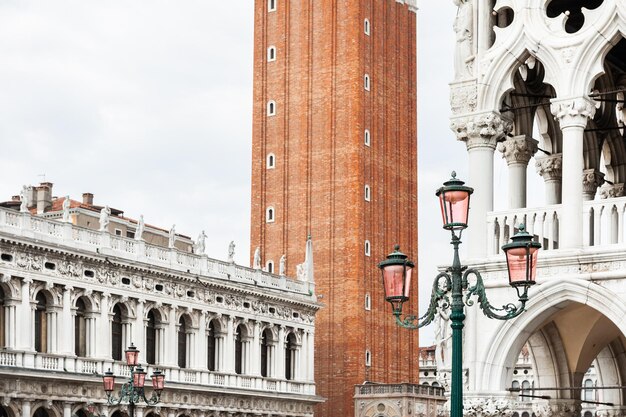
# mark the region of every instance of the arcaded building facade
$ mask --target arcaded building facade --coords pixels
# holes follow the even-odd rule
[[[304,244],[309,234],[313,242],[317,291],[324,306],[317,316],[315,358],[318,393],[329,400],[316,408],[316,415],[323,417],[353,415],[353,385],[369,381],[389,383],[418,381],[418,364],[397,360],[407,351],[417,351],[418,333],[398,329],[391,318],[382,293],[377,265],[398,242],[411,259],[417,259],[416,3],[408,0],[255,0],[255,24],[251,252],[258,252],[266,269],[276,269],[282,259],[288,274],[295,275],[305,256]]]
[[[104,416],[124,417],[129,412],[126,406],[107,406],[101,375],[109,369],[117,376],[116,395],[129,374],[123,352],[132,342],[140,351],[140,363],[150,375],[157,368],[165,373],[165,387],[158,407],[137,407],[134,416],[171,417],[187,416],[204,417],[296,416],[312,417],[314,405],[321,400],[315,393],[313,357],[317,304],[314,284],[274,275],[210,258],[199,250],[195,253],[148,243],[140,237],[117,236],[107,228],[96,230],[73,224],[85,208],[66,205],[65,213],[48,213],[44,216],[8,208],[0,208],[0,417],[83,417]],[[124,223],[111,214],[110,220],[100,216],[100,225]]]

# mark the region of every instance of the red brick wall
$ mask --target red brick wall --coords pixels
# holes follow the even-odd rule
[[[418,333],[399,329],[393,322],[389,306],[384,301],[377,265],[397,242],[413,260],[417,261],[416,38],[415,15],[404,5],[393,0],[277,0],[277,11],[267,12],[267,0],[255,0],[255,42],[251,254],[260,245],[264,264],[272,259],[277,267],[281,254],[286,254],[288,275],[295,276],[296,265],[303,262],[306,237],[310,232],[313,239],[317,292],[325,306],[317,315],[315,364],[318,393],[329,400],[315,411],[317,417],[353,416],[353,386],[366,380],[380,382],[418,382]],[[265,210],[269,205],[276,209],[275,223],[265,223]],[[266,52],[269,45],[277,47],[277,61],[267,63]],[[266,102],[276,100],[277,116],[266,117]],[[271,152],[276,155],[276,169],[266,169],[266,155]],[[364,256],[364,242],[367,238],[373,244],[371,257]],[[364,201],[364,184],[369,184],[372,191],[371,202]],[[364,35],[363,24],[365,17],[371,21],[371,36]],[[372,81],[370,91],[364,91],[363,78],[368,72]],[[371,148],[364,145],[364,131],[367,127],[371,132]],[[364,310],[365,293],[371,294],[372,311]],[[365,349],[372,351],[372,367],[365,367]]]

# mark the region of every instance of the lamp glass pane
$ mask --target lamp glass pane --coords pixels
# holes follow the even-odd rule
[[[460,225],[467,225],[467,221],[469,205],[469,200],[470,194],[466,191],[442,191],[439,196],[443,222],[444,226],[448,224],[462,224],[453,228],[460,229],[465,227]]]
[[[115,378],[113,375],[105,375],[103,378],[103,383],[105,392],[110,392],[114,390]]]
[[[383,274],[385,294],[386,298],[396,298],[400,297],[405,296],[404,279],[404,265],[388,265],[383,268]]]
[[[153,389],[158,390],[163,390],[164,386],[164,375],[160,373],[158,374],[156,374],[156,373],[152,375],[152,379]]]
[[[144,372],[134,372],[133,375],[133,385],[138,388],[143,388],[145,384],[145,379],[146,373]]]
[[[535,281],[536,271],[536,264],[538,253],[537,248],[529,247],[520,247],[518,248],[511,248],[506,251],[508,270],[509,268],[509,280],[512,285],[525,282],[526,281]],[[530,262],[526,262],[528,258]]]
[[[136,348],[130,348],[125,351],[126,361],[129,366],[133,366],[137,365],[139,352]]]

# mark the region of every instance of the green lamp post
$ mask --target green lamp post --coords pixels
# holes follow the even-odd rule
[[[126,349],[125,354],[126,361],[131,371],[129,380],[122,385],[120,395],[116,398],[112,393],[115,387],[115,377],[110,369],[103,375],[103,384],[107,397],[107,403],[110,405],[117,405],[124,401],[129,402],[129,417],[134,417],[135,405],[142,402],[148,405],[154,405],[159,404],[161,393],[164,387],[164,382],[165,376],[161,371],[157,370],[151,375],[153,392],[151,397],[147,398],[145,394],[144,388],[146,373],[142,367],[138,364],[139,350],[132,344]]]
[[[463,417],[462,370],[462,333],[465,318],[464,305],[471,306],[476,302],[472,299],[476,295],[478,305],[487,317],[502,320],[508,320],[516,317],[522,313],[528,300],[528,288],[535,283],[537,256],[541,244],[533,241],[533,237],[525,231],[523,225],[519,225],[519,232],[512,237],[512,242],[501,247],[505,251],[509,277],[509,284],[515,288],[520,302],[517,306],[511,303],[498,308],[491,305],[487,298],[483,281],[479,271],[461,265],[458,253],[462,231],[467,227],[470,197],[473,192],[473,188],[465,186],[463,181],[459,180],[453,171],[451,179],[435,192],[440,201],[443,224],[443,228],[451,232],[454,253],[452,265],[444,272],[437,275],[434,281],[428,311],[421,317],[410,315],[402,315],[402,304],[409,300],[414,265],[397,245],[392,253],[378,265],[381,270],[386,300],[391,304],[394,317],[402,328],[417,329],[429,324],[434,320],[437,309],[450,309],[450,316],[452,331],[452,366],[450,408],[451,417]]]

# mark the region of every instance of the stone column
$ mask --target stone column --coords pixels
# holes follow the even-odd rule
[[[145,331],[147,324],[144,317],[144,312],[145,300],[141,299],[138,299],[136,305],[136,315],[135,322],[132,328],[133,333],[130,341],[135,345],[140,352],[139,357],[140,363],[146,363],[146,352]]]
[[[253,336],[251,352],[251,360],[250,375],[259,376],[261,375],[260,368],[261,363],[260,359],[261,355],[260,349],[261,341],[260,342],[261,322],[256,321],[253,326]]]
[[[493,210],[493,157],[497,142],[508,134],[512,127],[512,123],[495,112],[490,112],[452,119],[451,127],[458,139],[466,143],[469,161],[469,177],[466,181],[467,185],[474,188],[474,192],[471,198],[471,209],[469,213],[469,223],[471,227],[465,232],[469,234],[467,241],[468,253],[471,258],[478,258],[486,256],[488,252],[487,231],[487,213]]]
[[[65,286],[63,291],[62,322],[60,328],[60,339],[61,343],[60,349],[63,354],[68,355],[74,355],[75,351],[74,346],[75,337],[74,336],[74,322],[71,307],[71,292],[74,288],[70,286]]]
[[[224,359],[224,367],[223,371],[230,373],[235,373],[235,362],[234,357],[235,353],[234,326],[234,318],[231,316],[229,316],[227,322],[227,334],[225,340],[225,344],[223,353]]]
[[[551,107],[552,113],[559,122],[563,139],[563,158],[562,163],[563,167],[562,200],[563,209],[560,223],[561,237],[560,248],[581,248],[583,243],[583,184],[580,179],[584,168],[583,151],[583,142],[584,130],[589,118],[593,117],[595,110],[593,101],[585,97],[578,97],[564,100],[553,100]]]
[[[28,278],[23,278],[21,286],[21,301],[17,318],[17,324],[19,329],[32,329],[32,331],[21,331],[17,333],[17,348],[23,350],[32,352],[34,349],[34,322],[32,321],[33,315],[30,299],[30,285],[33,281]]]
[[[24,400],[23,400],[21,406],[22,404],[22,417],[31,417],[31,405],[30,401]]]
[[[165,346],[165,364],[176,367],[177,365],[177,340],[178,342],[177,334],[176,311],[175,307],[171,306],[169,313],[169,321],[167,325],[165,337],[166,341]]]
[[[72,407],[72,403],[68,402],[64,402],[63,405],[63,417],[72,417],[71,409]]]
[[[5,346],[10,349],[15,349],[17,345],[17,328],[16,322],[17,318],[16,311],[17,313],[18,302],[14,300],[10,300],[4,307],[5,321],[5,333],[4,338],[5,342]]]
[[[582,180],[583,184],[583,192],[582,197],[584,201],[589,201],[594,200],[596,194],[598,189],[604,182],[604,178],[605,174],[597,170],[592,168],[583,170]]]
[[[308,364],[308,377],[309,381],[314,381],[314,335],[315,335],[313,330],[312,329],[309,333],[308,342],[308,349],[309,353]]]
[[[207,359],[207,330],[206,332],[207,322],[206,320],[207,316],[207,311],[200,311],[199,321],[198,336],[196,342],[196,356],[195,363],[197,367],[206,370],[208,366]]]
[[[111,359],[112,355],[111,348],[111,342],[110,338],[111,334],[110,322],[108,310],[109,310],[109,302],[110,294],[106,293],[101,294],[99,325],[98,329],[99,340],[96,346],[96,355],[101,358]]]
[[[562,169],[562,153],[536,158],[536,168],[539,175],[543,177],[545,184],[545,199],[546,205],[552,205],[561,204],[561,191]]]
[[[525,135],[518,135],[520,136],[509,137],[505,141],[498,143],[498,150],[503,153],[503,157],[507,162],[509,169],[509,183],[508,187],[509,199],[509,209],[525,208],[527,198],[527,168],[530,158],[534,156],[538,149],[538,141]]]
[[[274,376],[281,379],[284,379],[286,374],[285,365],[285,336],[286,330],[285,326],[281,325],[279,329],[278,336],[278,340],[277,353],[275,357],[276,367],[276,372]]]

